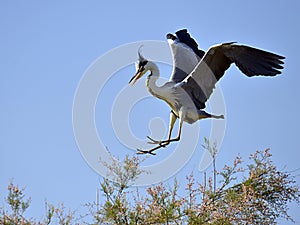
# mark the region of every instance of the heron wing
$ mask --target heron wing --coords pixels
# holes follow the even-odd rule
[[[172,34],[167,34],[168,43],[171,49],[173,60],[173,64],[174,64],[172,73],[170,81],[176,82],[180,82],[186,78],[193,70],[203,56],[205,52],[198,49],[198,46],[195,40],[189,34],[186,29],[175,32],[176,36]]]
[[[238,45],[233,42],[211,47],[204,56],[202,60],[198,63],[194,70],[190,74],[180,85],[190,96],[198,109],[205,108],[205,103],[212,93],[216,83],[221,78],[232,63],[235,63],[238,68],[246,75],[249,77],[261,75],[262,76],[275,76],[281,73],[280,69],[283,69],[283,61],[284,57],[279,55],[248,46]]]

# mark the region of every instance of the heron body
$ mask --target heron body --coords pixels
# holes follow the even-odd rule
[[[159,70],[155,63],[151,62],[148,62],[147,65],[149,67],[149,71],[151,71],[146,80],[146,85],[149,92],[154,96],[165,101],[169,105],[172,110],[172,114],[177,118],[181,118],[185,122],[191,124],[203,118],[211,117],[214,115],[209,114],[202,110],[196,108],[194,103],[187,93],[182,87],[183,82],[181,83],[177,83],[173,81],[169,81],[162,86],[157,86],[156,83],[160,75]]]
[[[273,53],[247,46],[237,44],[233,42],[212,46],[206,53],[198,48],[197,44],[185,29],[176,32],[176,35],[168,34],[167,37],[172,53],[174,65],[170,80],[161,86],[157,86],[156,82],[160,75],[159,69],[155,63],[147,60],[141,54],[138,50],[139,62],[136,66],[137,71],[130,81],[132,85],[148,71],[151,71],[146,80],[146,85],[150,93],[154,96],[165,101],[171,107],[168,139],[163,141],[158,141],[148,137],[152,144],[157,144],[157,146],[149,150],[142,150],[138,149],[139,153],[146,154],[144,153],[155,154],[154,151],[169,144],[170,142],[180,140],[183,121],[191,124],[201,119],[208,118],[223,119],[224,115],[213,115],[204,111],[206,101],[209,99],[217,83],[233,62],[247,77],[258,76],[275,76],[281,72],[284,57]],[[179,119],[179,129],[177,137],[172,139],[171,135],[174,124],[177,119]]]

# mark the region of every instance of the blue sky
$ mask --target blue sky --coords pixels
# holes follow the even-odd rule
[[[0,25],[1,29],[0,44],[0,102],[1,108],[0,127],[0,199],[2,204],[8,182],[13,177],[18,184],[27,186],[27,194],[32,197],[32,207],[28,213],[35,216],[44,214],[44,200],[54,203],[64,201],[67,207],[75,208],[94,199],[99,177],[87,164],[82,157],[77,147],[72,128],[72,108],[75,92],[81,78],[91,63],[106,52],[118,46],[132,42],[146,40],[165,40],[166,33],[187,27],[202,49],[207,50],[211,45],[229,41],[235,41],[267,50],[286,56],[285,67],[282,75],[275,78],[246,78],[235,68],[231,68],[220,82],[226,104],[226,132],[218,157],[218,164],[220,168],[226,163],[230,163],[238,153],[245,158],[256,150],[260,150],[270,147],[277,167],[289,170],[299,169],[300,152],[299,131],[299,88],[298,63],[300,6],[298,1],[243,1],[183,1],[176,3],[169,1],[136,1],[126,2],[108,1],[104,3],[97,1],[2,1],[0,9]],[[118,71],[120,79],[113,78],[111,87],[124,88],[134,72],[133,65]],[[108,128],[107,135],[103,137],[107,146],[121,156],[132,152],[115,141]],[[151,107],[156,116],[168,119],[169,109],[165,104],[154,99],[149,99]],[[101,106],[110,105],[108,100],[97,104],[96,117],[99,133],[103,132],[100,118],[107,108]],[[197,150],[189,165],[182,171],[176,177],[184,177],[198,160],[200,154]],[[147,124],[142,123],[136,127],[136,132],[143,136],[148,135]],[[201,122],[200,142],[208,132],[209,122]],[[300,224],[299,206],[292,206],[291,213]],[[169,67],[160,65],[167,78],[170,71]],[[158,161],[167,154],[162,152],[152,161]],[[150,111],[144,120],[152,116]],[[102,94],[110,95],[109,89]],[[300,179],[298,175],[296,179],[300,184]]]

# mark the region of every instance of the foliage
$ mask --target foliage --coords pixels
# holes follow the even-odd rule
[[[23,217],[24,212],[26,211],[30,204],[31,199],[24,199],[25,197],[24,192],[23,194],[24,188],[20,189],[18,185],[14,185],[12,181],[11,181],[7,188],[8,190],[8,195],[6,199],[7,204],[10,206],[10,213],[5,212],[3,211],[1,216],[0,219],[0,224],[9,225],[18,224],[27,225],[31,224],[31,222]]]
[[[76,218],[75,213],[67,210],[62,203],[58,208],[46,203],[46,215],[43,221],[38,222],[24,217],[24,213],[30,204],[30,199],[25,199],[23,190],[11,182],[8,187],[8,195],[6,199],[9,209],[3,209],[0,213],[0,223],[5,225],[18,224],[30,225],[35,224],[121,224],[191,224],[221,224],[275,224],[281,218],[293,221],[288,214],[288,204],[292,202],[300,203],[300,192],[291,173],[278,170],[272,161],[269,149],[256,152],[249,157],[249,163],[243,162],[240,156],[236,157],[232,165],[224,167],[221,171],[217,171],[215,165],[216,161],[215,146],[210,146],[207,140],[205,148],[213,154],[214,163],[211,175],[207,177],[206,171],[201,179],[193,174],[186,177],[185,187],[180,187],[179,182],[175,179],[172,185],[162,183],[145,188],[132,188],[131,186],[139,175],[142,175],[145,171],[140,170],[139,166],[142,161],[137,157],[126,157],[123,163],[113,160],[113,165],[106,165],[111,172],[108,178],[104,178],[99,185],[103,197],[101,201],[86,204],[88,215],[92,217],[88,223],[83,216]]]
[[[30,217],[29,219],[24,216],[25,212],[30,206],[31,199],[25,199],[25,195],[24,192],[25,188],[19,188],[19,186],[14,184],[12,179],[7,188],[8,194],[5,200],[8,206],[8,209],[0,209],[0,224],[3,225],[47,225],[51,224],[68,225],[74,224],[74,216],[75,212],[70,212],[72,211],[67,210],[63,204],[59,204],[58,207],[54,207],[53,205],[46,203],[46,212],[44,220],[38,222]]]
[[[293,202],[300,203],[300,195],[298,187],[295,183],[294,178],[289,173],[277,170],[271,159],[271,155],[268,149],[264,151],[258,151],[249,157],[251,161],[244,169],[242,166],[242,159],[238,156],[234,161],[232,166],[225,166],[220,172],[216,171],[215,166],[211,177],[200,183],[193,174],[187,176],[185,191],[183,195],[179,191],[178,183],[175,179],[174,185],[169,187],[161,183],[147,188],[147,192],[145,196],[136,198],[140,195],[139,190],[133,191],[122,191],[122,193],[117,195],[120,184],[117,185],[104,179],[102,183],[102,190],[106,198],[106,201],[97,214],[98,222],[109,224],[223,224],[275,224],[279,217],[289,220],[293,220],[288,214],[288,203]],[[207,141],[205,148],[211,152],[215,152],[215,146],[210,146]],[[216,173],[221,180],[218,188],[216,186]],[[136,166],[135,170],[139,170]]]

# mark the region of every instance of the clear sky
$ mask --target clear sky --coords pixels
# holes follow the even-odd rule
[[[236,41],[284,55],[286,59],[283,74],[275,78],[246,78],[236,68],[231,68],[220,82],[226,105],[226,133],[217,160],[220,169],[225,163],[230,163],[238,153],[245,158],[254,151],[270,148],[277,166],[290,171],[300,168],[299,116],[300,104],[299,84],[300,80],[298,69],[300,5],[299,1],[220,1],[134,1],[127,2],[103,1],[12,1],[0,2],[0,103],[1,107],[0,122],[0,191],[1,207],[6,191],[6,187],[12,177],[16,183],[27,187],[26,193],[32,197],[32,205],[28,213],[35,216],[44,214],[44,199],[52,203],[65,202],[66,206],[73,209],[94,200],[99,181],[99,177],[87,164],[77,147],[73,132],[72,121],[72,106],[76,89],[84,73],[92,62],[108,51],[123,44],[146,40],[157,40],[164,41],[166,33],[187,27],[202,49],[207,50],[209,46],[223,42]],[[98,133],[113,153],[122,156],[133,152],[116,141],[111,128],[101,124],[101,116],[109,111],[109,104],[117,90],[125,87],[134,72],[134,65],[121,69],[110,82],[111,92],[107,89],[102,93],[108,100],[96,103],[96,118]],[[169,110],[165,104],[155,99],[149,99],[147,116],[143,116],[137,105],[135,116],[143,118],[134,130],[141,139],[148,134],[148,120],[154,116],[159,116],[167,121]],[[200,122],[199,145],[189,165],[176,175],[179,179],[185,177],[199,162],[202,140],[209,132],[209,122]],[[300,223],[299,206],[292,205],[291,215]],[[167,155],[162,149],[153,161],[159,161]],[[160,65],[167,74],[172,70],[168,67]],[[299,170],[296,179],[300,185]]]

